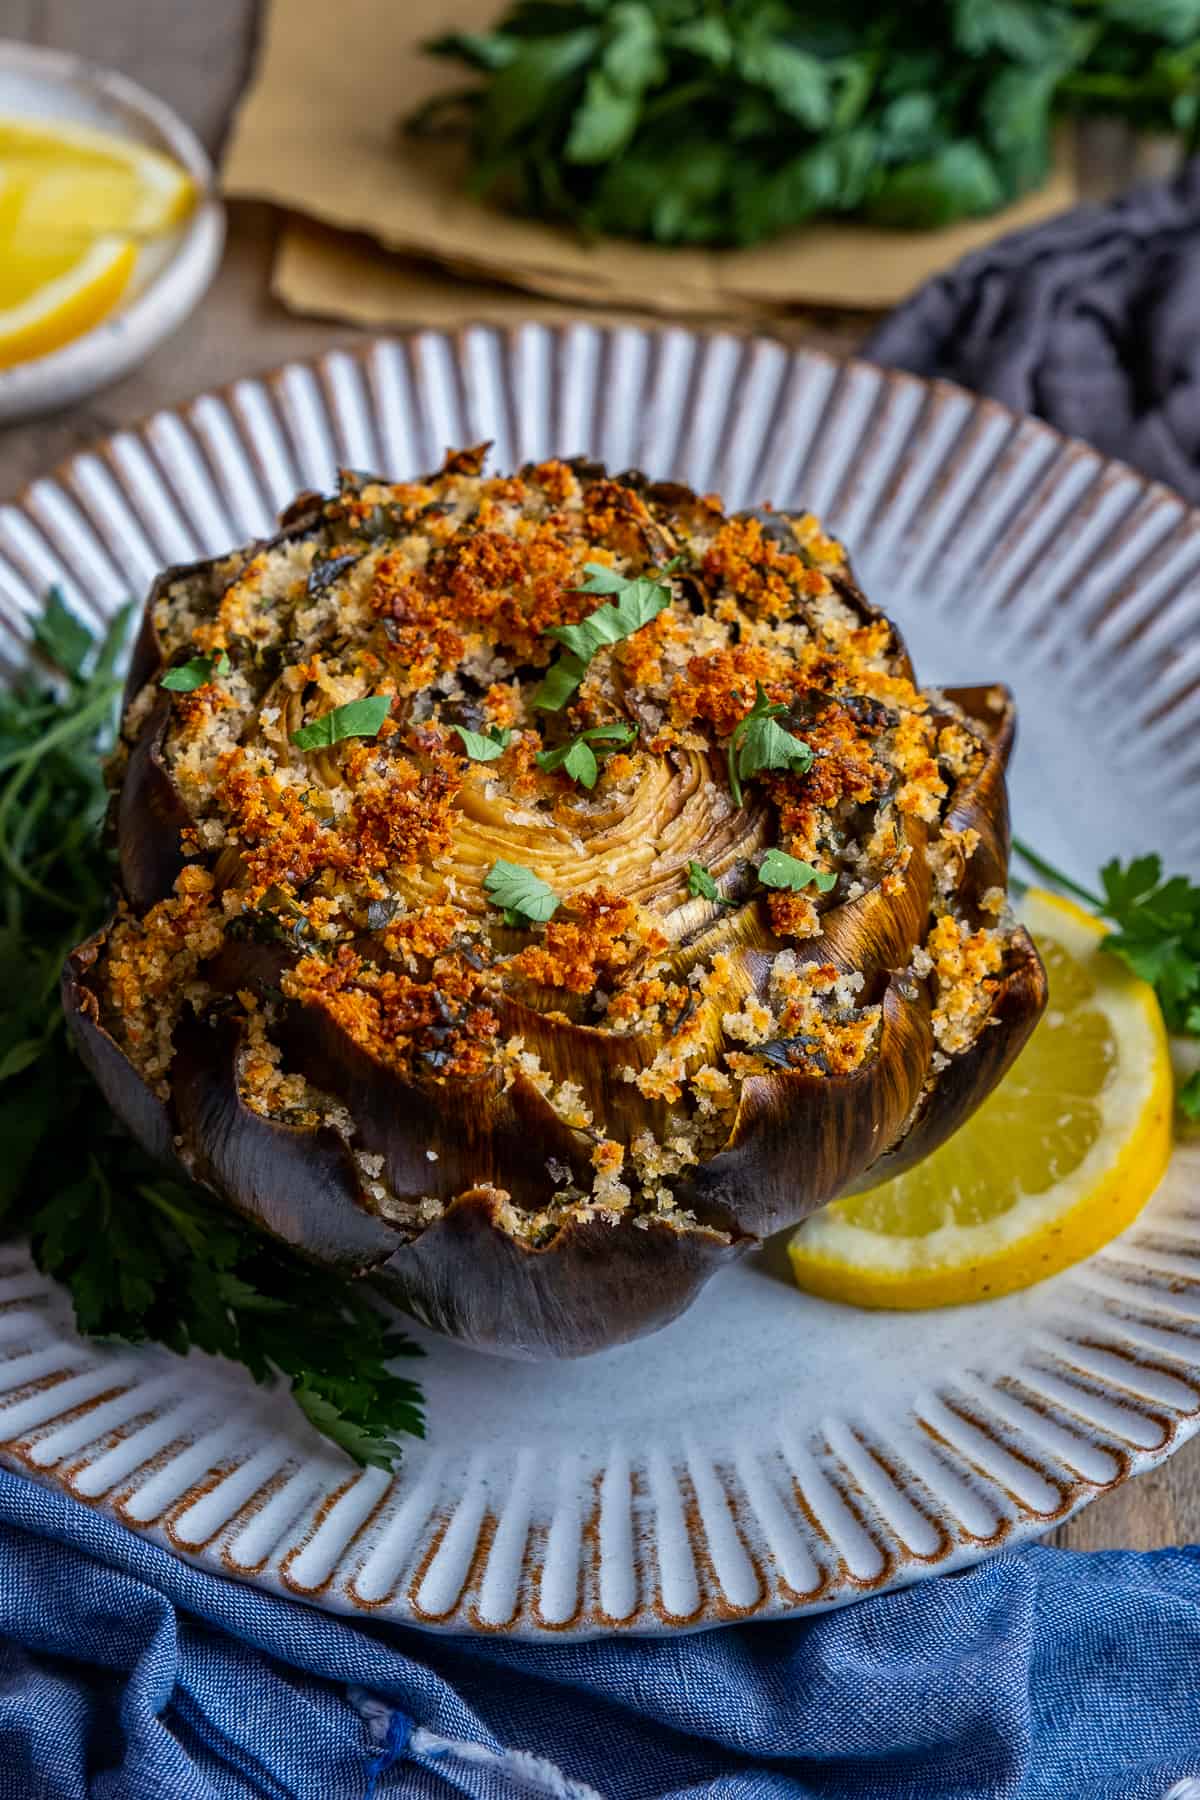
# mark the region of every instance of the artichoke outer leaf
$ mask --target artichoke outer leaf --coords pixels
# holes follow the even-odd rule
[[[193,821],[164,762],[164,744],[171,717],[171,695],[163,693],[131,751],[117,803],[117,825],[122,885],[134,910],[141,914],[174,891],[175,881],[187,861],[180,834]]]
[[[193,822],[164,760],[164,742],[173,711],[169,692],[160,692],[133,742],[117,805],[117,820],[122,880],[133,909],[141,914],[173,891],[174,883],[185,862],[179,833]],[[125,682],[121,706],[122,717],[147,684],[157,684],[167,665],[167,656],[154,619],[160,600],[181,587],[193,603],[218,602],[227,577],[219,574],[219,561],[211,559],[168,567],[154,579],[146,599]],[[273,537],[247,546],[246,559],[308,536],[320,521],[323,498],[311,492],[300,495],[280,517],[281,530]]]
[[[643,1225],[624,1215],[617,1220],[568,1218],[547,1245],[536,1247],[515,1237],[503,1225],[506,1197],[495,1189],[481,1185],[462,1194],[415,1241],[396,1251],[375,1277],[381,1289],[432,1328],[491,1353],[526,1361],[583,1356],[657,1330],[684,1311],[714,1273],[739,1257],[749,1245],[703,1226],[682,1230],[652,1217]]]
[[[1046,975],[1033,941],[1021,926],[1012,936],[1012,966],[997,989],[988,1021],[969,1048],[953,1056],[925,1097],[903,1136],[844,1189],[846,1195],[874,1187],[917,1165],[942,1145],[968,1120],[1008,1071],[1027,1042],[1045,1009],[1048,993]]]
[[[966,906],[978,908],[981,898],[990,889],[1007,885],[1010,832],[1005,772],[1015,738],[1015,711],[1010,691],[998,683],[984,686],[945,689],[946,698],[959,707],[989,740],[988,755],[978,773],[958,784],[947,806],[943,830],[975,829],[981,839],[965,866],[958,892]]]
[[[830,908],[821,916],[821,936],[804,947],[805,960],[833,963],[845,974],[860,972],[865,976],[864,993],[869,993],[881,975],[906,966],[916,945],[926,934],[933,880],[925,853],[927,830],[916,818],[905,821],[906,842],[913,851],[898,894],[886,892],[882,878],[857,897]]]
[[[591,1144],[562,1122],[525,1076],[518,1074],[506,1089],[498,1070],[465,1081],[415,1077],[377,1062],[333,1020],[306,1007],[288,1006],[281,1016],[277,1032],[289,1066],[302,1071],[319,1089],[335,1096],[355,1119],[359,1147],[385,1159],[381,1180],[402,1201],[417,1201],[427,1196],[445,1202],[472,1186],[494,1186],[508,1191],[517,1205],[544,1205],[548,1188],[545,1160],[553,1159],[567,1166],[582,1183],[589,1168]]]
[[[144,1150],[182,1180],[188,1175],[175,1150],[173,1123],[167,1105],[150,1088],[102,1023],[99,1003],[88,979],[107,941],[112,917],[98,930],[69,953],[59,986],[66,1025],[84,1064],[100,1088],[114,1114]]]
[[[131,651],[123,691],[122,712],[145,686],[158,681],[166,667],[167,659],[154,619],[155,603],[163,590],[167,577],[161,575],[152,586]]]
[[[207,1022],[188,1012],[176,1026],[171,1078],[174,1108],[192,1175],[220,1194],[257,1228],[324,1265],[354,1275],[370,1269],[393,1250],[400,1234],[362,1204],[360,1178],[350,1149],[333,1127],[299,1128],[265,1118],[246,1105],[239,1092],[238,1072],[245,1041],[245,1026],[226,1016]]]
[[[726,1148],[694,1172],[680,1203],[728,1212],[742,1232],[762,1237],[802,1219],[845,1191],[849,1183],[895,1141],[918,1103],[933,1048],[930,1001],[924,986],[915,988],[901,975],[892,975],[883,997],[880,1035],[874,1051],[854,1073],[838,1076],[779,1070],[745,1079]]]

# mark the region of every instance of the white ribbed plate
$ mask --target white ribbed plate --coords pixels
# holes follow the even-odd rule
[[[0,1247],[0,1458],[85,1499],[203,1565],[345,1610],[451,1629],[561,1636],[670,1630],[833,1605],[1038,1535],[1099,1491],[1161,1460],[1200,1423],[1200,1147],[1181,1151],[1139,1224],[1090,1262],[1025,1293],[978,1307],[912,1315],[862,1314],[804,1297],[753,1261],[718,1276],[688,1315],[653,1338],[580,1363],[534,1368],[493,1361],[424,1334],[431,1438],[408,1452],[400,1477],[356,1470],[239,1370],[196,1356],[100,1349],[75,1337],[63,1298],[14,1246]],[[1007,680],[1022,715],[1012,790],[1021,831],[1082,877],[1107,853],[1160,848],[1174,867],[1200,870],[1200,517],[1171,494],[1038,424],[949,387],[729,336],[532,326],[390,340],[205,397],[76,457],[0,512],[0,662],[15,667],[41,590],[52,580],[97,621],[168,562],[185,561],[263,532],[299,486],[327,487],[338,462],[404,476],[437,465],[446,446],[494,439],[496,466],[577,451],[719,491],[733,508],[762,499],[813,507],[850,546],[868,592],[899,619],[925,680]]]

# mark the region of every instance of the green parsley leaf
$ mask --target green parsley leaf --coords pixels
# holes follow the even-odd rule
[[[665,579],[677,569],[683,558],[675,557],[654,574],[627,578],[596,562],[584,565],[589,579],[576,590],[586,594],[609,594],[614,597],[578,624],[553,627],[546,633],[563,644],[568,653],[552,666],[532,697],[531,706],[544,710],[560,710],[581,682],[589,662],[600,649],[621,642],[651,622],[671,604],[672,592]]]
[[[328,747],[346,739],[357,737],[371,738],[376,737],[391,709],[392,696],[378,695],[349,702],[334,708],[293,733],[290,742],[306,751]]]
[[[789,45],[785,39],[763,37],[749,38],[738,58],[739,72],[749,83],[766,88],[784,114],[815,131],[829,124],[831,109],[832,69],[818,57]]]
[[[547,922],[557,910],[560,903],[550,886],[523,866],[498,859],[492,866],[484,880],[484,888],[492,904],[502,909],[506,923],[519,926]]]
[[[292,1397],[313,1426],[324,1437],[337,1444],[358,1464],[393,1470],[401,1460],[402,1452],[396,1433],[407,1428],[401,1423],[399,1406],[396,1410],[396,1425],[390,1431],[386,1425],[362,1422],[353,1411],[343,1410],[337,1399],[325,1394],[314,1378],[306,1376],[297,1381],[292,1390]],[[413,1410],[419,1391],[414,1383],[404,1382],[403,1387],[412,1391],[403,1403],[405,1409]],[[419,1418],[419,1412],[412,1411],[412,1418]],[[423,1428],[413,1435],[424,1436]]]
[[[820,893],[828,893],[835,886],[837,877],[835,872],[819,870],[808,861],[794,858],[777,848],[770,848],[764,856],[758,870],[760,882],[768,888],[799,891],[814,883]]]
[[[581,734],[588,743],[600,746],[602,755],[629,744],[637,737],[637,726],[630,721],[616,721],[602,725],[588,728]]]
[[[582,682],[587,666],[573,655],[565,655],[558,658],[550,667],[531,697],[530,703],[533,708],[550,711],[560,711]]]
[[[688,891],[691,896],[703,898],[711,902],[727,906],[737,904],[721,893],[714,878],[704,866],[694,860],[688,862]]]
[[[1200,1120],[1200,1070],[1196,1070],[1178,1091],[1177,1102],[1181,1110],[1190,1120]]]
[[[1112,858],[1100,871],[1101,894],[1094,893],[1064,874],[1019,838],[1013,838],[1013,849],[1035,872],[1054,885],[1074,895],[1115,926],[1101,946],[1122,959],[1136,974],[1154,986],[1168,1030],[1200,1036],[1200,886],[1183,876],[1163,877],[1161,858],[1150,853],[1124,863]],[[1177,1097],[1184,1111],[1200,1104],[1200,1082],[1193,1076]]]
[[[466,32],[449,32],[425,43],[422,47],[429,53],[459,57],[477,69],[488,72],[503,67],[514,59],[515,50],[508,40],[498,34]]]
[[[1133,859],[1125,867],[1115,858],[1102,867],[1100,875],[1104,898],[1104,910],[1114,917],[1123,916],[1129,909],[1146,901],[1158,887],[1162,876],[1162,861],[1155,853]]]
[[[227,654],[222,651],[218,656],[204,655],[198,656],[170,670],[162,677],[160,686],[171,691],[187,693],[194,691],[212,681],[216,677],[222,677],[228,674],[231,666]]]
[[[677,569],[682,559],[676,556],[655,575],[625,578],[603,565],[592,563],[584,564],[589,578],[577,591],[587,594],[610,594],[615,597],[578,624],[552,627],[546,634],[554,637],[585,664],[602,648],[624,640],[649,623],[671,604],[672,592],[665,579]]]
[[[777,717],[788,710],[784,705],[770,703],[761,683],[756,683],[756,699],[752,709],[730,735],[727,755],[730,786],[735,803],[740,806],[743,802],[742,782],[761,772],[769,770],[789,770],[802,774],[812,766],[813,754],[809,746],[776,723]]]
[[[544,772],[551,773],[560,770],[589,790],[595,786],[599,772],[599,765],[595,754],[584,738],[580,737],[573,740],[567,745],[539,753],[535,759]]]
[[[639,96],[619,92],[604,69],[596,69],[589,74],[582,103],[576,113],[564,153],[568,163],[593,164],[606,162],[618,152],[628,140],[636,126],[639,110]]]
[[[561,770],[588,789],[594,788],[599,772],[598,757],[610,754],[616,749],[633,741],[637,734],[637,727],[630,722],[615,722],[586,729],[568,744],[540,752],[535,759],[539,767],[548,773]]]
[[[14,1043],[0,1058],[0,1083],[8,1080],[21,1073],[35,1062],[43,1049],[45,1040],[41,1038],[26,1038]]]
[[[494,727],[486,734],[477,733],[456,724],[453,729],[461,739],[464,750],[469,759],[480,762],[491,762],[497,760],[504,752],[512,738],[511,730]]]
[[[34,622],[33,641],[55,667],[72,676],[80,677],[92,647],[92,634],[88,627],[69,609],[59,588],[53,587],[48,590],[42,615]]]

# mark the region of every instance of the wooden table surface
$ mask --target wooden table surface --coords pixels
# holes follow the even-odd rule
[[[276,225],[269,209],[239,204],[231,208],[228,244],[221,271],[207,299],[183,328],[132,375],[88,401],[43,421],[0,431],[0,495],[6,495],[88,442],[204,389],[354,340],[355,329],[290,316],[268,296],[268,277]],[[219,150],[238,94],[249,72],[255,29],[255,0],[200,0],[199,4],[164,5],[162,0],[0,0],[0,35],[71,50],[129,73],[178,109],[213,153]],[[1200,1437],[1161,1468],[1099,1498],[1050,1538],[1072,1549],[1147,1548],[1200,1540]],[[841,335],[846,349],[854,346],[853,329],[840,334],[835,324],[819,340],[827,345]]]

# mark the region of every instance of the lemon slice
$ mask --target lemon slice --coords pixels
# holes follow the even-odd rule
[[[192,178],[179,164],[138,142],[65,122],[48,125],[25,119],[0,117],[0,369],[48,354],[92,328],[116,308],[133,275],[140,244],[172,229],[191,209],[197,196]]]
[[[189,173],[176,162],[137,141],[64,122],[51,126],[28,120],[0,117],[0,238],[10,238],[16,245],[42,245],[59,250],[115,233],[142,239],[162,234],[181,222],[196,202],[196,186]]]
[[[1070,902],[1032,888],[1019,909],[1046,962],[1049,1004],[1028,1045],[997,1089],[951,1140],[918,1166],[887,1183],[829,1206],[798,1227],[788,1247],[795,1281],[806,1291],[847,1303],[876,1308],[919,1308],[977,1301],[1028,1286],[1098,1250],[1136,1217],[1164,1173],[1171,1148],[1172,1081],[1166,1033],[1153,989],[1098,948],[1107,927]]]
[[[0,260],[0,369],[50,353],[93,327],[113,310],[127,287],[138,257],[137,245],[126,237],[102,238],[62,265],[49,258]]]

